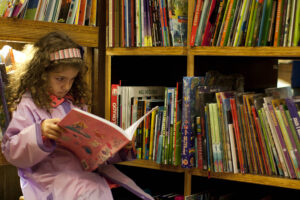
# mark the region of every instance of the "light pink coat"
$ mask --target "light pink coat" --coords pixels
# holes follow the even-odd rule
[[[138,196],[142,199],[149,199],[154,200],[151,196],[142,191],[132,180],[115,168],[112,163],[133,159],[135,158],[132,150],[126,153],[122,150],[106,163],[98,168],[98,173],[84,171],[78,159],[69,151],[59,146],[56,146],[55,141],[47,145],[42,142],[40,123],[44,120],[50,118],[63,118],[69,110],[75,106],[67,100],[53,110],[51,114],[37,107],[31,97],[27,92],[22,99],[13,115],[12,119],[2,141],[2,151],[8,161],[17,167],[21,182],[22,191],[25,199],[34,200],[80,200],[113,200],[111,191],[106,179],[110,179],[111,181],[124,187]]]

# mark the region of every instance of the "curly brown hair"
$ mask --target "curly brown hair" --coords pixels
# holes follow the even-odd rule
[[[88,68],[83,59],[79,58],[60,59],[54,61],[50,61],[50,53],[63,49],[70,48],[82,48],[78,44],[73,41],[69,36],[62,32],[50,32],[41,38],[35,43],[32,45],[26,45],[23,51],[26,56],[25,60],[17,64],[17,69],[14,74],[10,78],[10,83],[8,87],[9,94],[8,99],[8,104],[11,111],[15,110],[17,105],[21,101],[22,95],[26,92],[30,92],[34,103],[40,108],[45,109],[50,112],[51,105],[50,107],[51,100],[49,96],[48,73],[56,70],[64,66],[71,66],[80,71],[74,81],[69,93],[74,99],[73,103],[78,106],[81,107],[90,103],[90,93],[87,84],[84,79],[84,75],[86,74]]]

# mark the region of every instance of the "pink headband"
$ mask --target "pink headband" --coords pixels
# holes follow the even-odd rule
[[[57,52],[50,53],[50,61],[58,60],[62,59],[75,58],[82,58],[80,51],[80,49],[76,48],[67,48],[69,49],[64,49],[56,51]]]

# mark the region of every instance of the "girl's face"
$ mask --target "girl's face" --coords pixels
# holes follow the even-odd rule
[[[71,66],[65,66],[61,67],[58,67],[58,69],[53,71],[49,72],[48,80],[49,80],[50,93],[60,98],[64,97],[69,91],[70,90],[75,79],[79,71],[79,70]]]

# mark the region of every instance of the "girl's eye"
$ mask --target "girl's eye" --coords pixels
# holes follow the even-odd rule
[[[65,79],[63,77],[59,77],[55,79],[58,81],[63,81]]]

